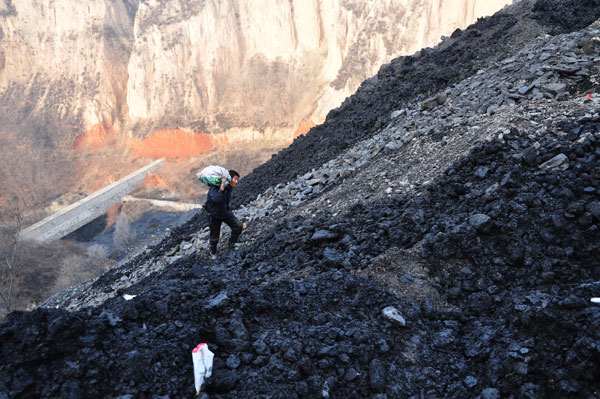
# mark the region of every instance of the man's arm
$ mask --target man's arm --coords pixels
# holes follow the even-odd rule
[[[224,203],[225,201],[225,195],[223,189],[218,189],[217,187],[213,186],[209,189],[209,191],[207,195],[207,199],[213,202],[218,203]]]

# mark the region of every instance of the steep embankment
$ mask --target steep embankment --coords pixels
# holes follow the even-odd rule
[[[588,28],[568,34],[541,37],[506,55],[427,101],[403,102],[382,121],[383,129],[314,167],[315,171],[268,188],[256,199],[244,190],[242,216],[255,218],[243,235],[243,248],[210,261],[192,224],[173,232],[169,240],[99,279],[79,295],[63,293],[47,303],[73,310],[49,309],[13,313],[0,328],[0,391],[11,397],[180,397],[194,395],[191,350],[198,342],[206,342],[216,354],[213,375],[200,396],[204,398],[348,398],[594,398],[600,388],[600,309],[588,303],[600,286],[598,265],[600,210],[600,99],[596,93],[600,84],[600,20]],[[388,318],[384,308],[395,307],[402,317]],[[137,296],[125,301],[124,293]]]

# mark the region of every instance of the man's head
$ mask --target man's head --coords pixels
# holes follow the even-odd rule
[[[240,176],[238,172],[234,170],[229,170],[229,173],[231,177],[231,180],[230,185],[232,188],[236,186],[239,180]]]

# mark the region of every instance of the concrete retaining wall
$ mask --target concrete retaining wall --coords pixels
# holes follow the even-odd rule
[[[20,236],[25,240],[32,240],[44,243],[52,242],[65,236],[95,219],[103,214],[115,203],[119,202],[122,197],[132,192],[144,181],[146,174],[159,166],[164,161],[161,159],[132,173],[58,212],[23,230]]]
[[[182,212],[187,212],[193,210],[202,208],[201,204],[190,203],[186,203],[171,201],[140,198],[128,196],[122,197],[122,202],[144,202],[148,203],[157,207],[165,208],[169,208],[175,211]]]

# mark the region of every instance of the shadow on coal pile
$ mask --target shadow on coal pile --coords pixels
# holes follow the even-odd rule
[[[534,5],[533,10],[534,17],[549,26],[554,26],[550,33],[554,35],[579,30],[593,23],[600,15],[600,1],[596,0],[537,0]]]

